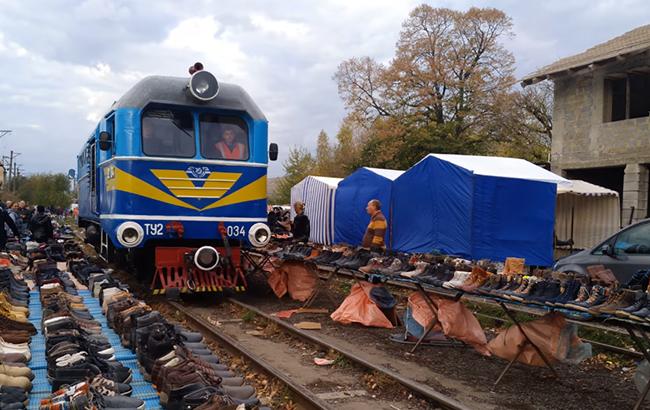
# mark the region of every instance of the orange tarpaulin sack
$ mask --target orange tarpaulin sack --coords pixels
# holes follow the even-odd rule
[[[383,285],[378,284],[371,284],[367,282],[357,282],[351,289],[350,293],[342,303],[337,310],[332,313],[331,318],[335,321],[345,324],[358,323],[368,326],[374,327],[393,328],[393,324],[389,321],[381,310],[370,298],[370,291],[375,287]]]
[[[479,353],[489,356],[490,354],[487,344],[486,336],[474,314],[461,302],[443,298],[438,298],[430,296],[438,307],[438,323],[434,327],[433,331],[441,331],[448,337],[462,341],[474,347]],[[412,312],[413,318],[425,329],[434,319],[434,314],[427,304],[421,293],[417,292],[413,292],[408,299],[408,304]]]
[[[551,363],[560,362],[578,363],[585,358],[591,355],[590,346],[581,342],[577,335],[576,326],[568,323],[560,313],[554,312],[548,314],[541,318],[534,321],[521,324],[526,334]],[[535,349],[530,343],[526,343],[526,339],[517,326],[513,325],[500,333],[489,344],[490,351],[495,355],[507,360],[513,360],[517,355],[522,345],[523,349],[517,360],[522,363],[535,366],[545,366],[544,362]]]
[[[301,262],[297,261],[284,261],[278,266],[273,268],[268,278],[268,283],[278,298],[282,298],[287,292],[292,299],[304,302],[312,295],[317,284],[318,278],[316,274]]]

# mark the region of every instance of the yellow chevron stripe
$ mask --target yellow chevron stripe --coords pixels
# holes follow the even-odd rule
[[[229,205],[250,201],[262,199],[266,199],[267,177],[264,175],[258,179],[223,198],[222,198],[200,210],[203,211]]]
[[[115,168],[115,177],[107,181],[106,188],[109,191],[115,190],[130,193],[152,199],[165,203],[199,211],[199,209],[173,196],[168,194],[144,181],[116,167]]]

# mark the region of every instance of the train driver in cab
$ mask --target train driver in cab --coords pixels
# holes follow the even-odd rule
[[[218,158],[228,160],[243,160],[247,158],[246,145],[236,141],[236,129],[231,126],[226,126],[224,129],[221,140],[215,144],[215,148]]]

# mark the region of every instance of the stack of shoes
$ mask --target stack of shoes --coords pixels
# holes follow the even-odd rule
[[[82,381],[73,385],[65,386],[53,392],[49,398],[41,400],[39,410],[85,409],[112,409],[145,410],[145,404],[142,400],[122,395],[101,384],[101,383]]]
[[[432,263],[425,267],[423,272],[415,277],[420,282],[442,288],[443,284],[453,279],[455,275],[454,266],[446,262],[440,263]]]
[[[415,278],[420,275],[424,273],[429,266],[429,262],[423,261],[418,260],[411,263],[407,269],[399,273],[400,276],[411,279]]]
[[[107,272],[95,272],[88,275],[88,286],[99,299],[102,311],[106,316],[108,324],[118,334],[123,345],[135,352],[141,372],[146,380],[153,382],[159,391],[161,403],[166,409],[191,409],[212,403],[255,405],[259,404],[254,387],[244,384],[244,379],[236,375],[210,351],[200,333],[195,333],[166,321],[159,312],[153,310],[143,302],[137,299],[125,286],[115,279]]]
[[[454,276],[450,280],[443,282],[442,287],[449,289],[459,289],[471,277],[472,273],[471,271],[458,271],[458,270],[454,272]]]
[[[30,346],[31,336],[36,335],[36,328],[28,321],[29,313],[29,289],[26,283],[19,275],[15,275],[9,268],[1,268],[0,273],[0,409],[25,409],[28,403],[28,395],[32,388],[32,382],[34,375],[26,364],[31,358],[31,350]]]
[[[603,316],[614,315],[617,311],[625,309],[636,304],[637,300],[646,292],[650,281],[650,271],[646,270],[640,270],[632,276],[628,282],[617,288],[615,284],[610,288],[609,297],[605,302],[590,306],[588,312],[594,316]]]
[[[296,244],[285,250],[276,255],[283,260],[288,260],[301,261],[308,257],[312,254],[312,247],[307,245],[301,244]]]
[[[310,263],[311,262],[318,265],[331,265],[337,260],[343,256],[343,252],[338,252],[331,250],[325,249],[320,252],[318,256],[310,259]]]
[[[74,397],[80,394],[79,386],[86,382],[87,388],[83,389],[83,395],[88,402],[95,404],[106,401],[121,406],[115,408],[144,408],[144,403],[141,399],[125,397],[113,398],[117,396],[129,396],[133,390],[129,384],[131,377],[131,371],[116,360],[115,351],[108,339],[102,332],[101,324],[96,321],[83,302],[83,298],[70,292],[62,284],[67,280],[55,281],[53,271],[48,270],[48,283],[44,283],[40,289],[40,298],[43,309],[42,316],[42,332],[45,338],[45,343],[48,378],[55,392],[52,397],[41,402],[41,408],[66,408],[51,406],[75,403]],[[67,273],[59,272],[59,279],[65,279]]]
[[[461,285],[456,288],[465,292],[472,292],[478,288],[483,285],[488,281],[492,274],[478,265],[473,267],[470,275]]]

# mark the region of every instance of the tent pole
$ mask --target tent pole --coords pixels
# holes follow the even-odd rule
[[[574,217],[575,207],[573,204],[572,209],[571,216],[570,235],[570,252],[574,251],[573,250],[573,246],[574,242],[573,237],[574,239]]]

